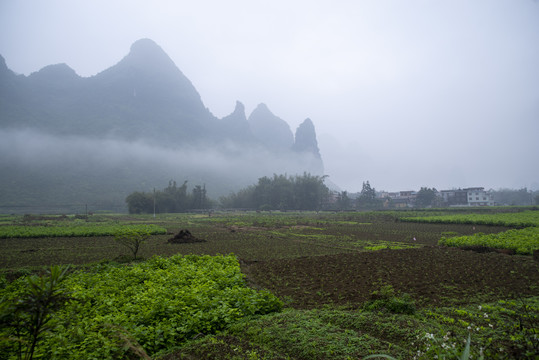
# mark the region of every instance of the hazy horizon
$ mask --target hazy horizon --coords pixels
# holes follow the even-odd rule
[[[316,127],[320,150],[329,179],[344,190],[356,193],[367,179],[378,191],[417,190],[423,186],[445,189],[470,187],[539,189],[538,143],[539,124],[539,2],[531,0],[459,1],[433,3],[422,1],[314,1],[258,3],[249,1],[154,2],[140,1],[57,1],[37,2],[8,0],[0,3],[0,52],[13,72],[28,75],[50,64],[65,63],[82,76],[92,76],[114,65],[127,54],[132,43],[141,38],[150,38],[163,48],[198,91],[206,107],[219,119],[233,112],[237,99],[245,105],[247,116],[260,103],[265,103],[274,114],[287,122],[293,131],[308,117]]]

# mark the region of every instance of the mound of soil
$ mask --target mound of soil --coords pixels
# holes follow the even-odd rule
[[[186,229],[181,229],[174,237],[169,239],[168,243],[180,244],[181,243],[189,243],[204,242],[207,240],[201,239],[200,239],[192,235],[190,231]]]

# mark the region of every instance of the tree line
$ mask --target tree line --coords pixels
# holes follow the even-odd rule
[[[175,181],[171,180],[166,188],[151,192],[134,192],[128,195],[126,199],[129,213],[135,214],[146,213],[172,213],[183,212],[194,209],[206,209],[212,206],[211,200],[207,197],[207,193],[205,185],[196,185],[191,192],[187,192],[187,180],[179,187]]]
[[[367,181],[363,183],[361,192],[353,197],[346,191],[331,192],[324,182],[326,176],[318,176],[305,173],[301,175],[290,176],[275,174],[271,177],[266,176],[259,178],[257,183],[225,196],[220,197],[218,201],[213,200],[208,197],[205,185],[197,185],[189,192],[187,188],[187,180],[179,187],[175,181],[171,180],[166,188],[151,192],[132,192],[126,199],[129,213],[173,213],[197,210],[205,210],[217,207],[235,209],[268,210],[334,210],[338,211],[349,210],[373,210],[393,207],[391,198],[379,198],[374,187]],[[511,190],[503,189],[493,192],[495,198],[500,204],[527,205],[539,204],[539,195],[524,188],[520,190]],[[435,188],[422,187],[415,195],[413,206],[421,208],[443,206],[442,201]]]
[[[329,209],[332,210],[350,210],[354,209],[367,210],[373,210],[383,208],[383,200],[376,197],[376,189],[370,185],[369,181],[367,181],[362,183],[362,189],[358,196],[354,199],[352,199],[347,191],[342,191],[337,193],[335,201],[331,203]]]
[[[326,176],[318,176],[305,173],[302,175],[291,176],[274,174],[273,177],[266,177],[259,178],[257,184],[248,187],[224,197],[219,198],[221,205],[225,208],[246,208],[262,210],[320,210],[325,206],[328,201],[329,195],[329,189],[324,183]]]
[[[270,177],[261,177],[256,184],[247,187],[229,195],[221,197],[218,202],[208,198],[205,185],[196,185],[189,193],[187,187],[187,180],[179,187],[175,181],[171,180],[165,189],[151,192],[134,192],[127,196],[126,201],[129,213],[170,213],[185,212],[200,209],[208,209],[218,205],[223,208],[234,208],[264,210],[321,210],[327,204],[329,196],[329,189],[324,183],[325,176],[318,176],[305,173],[300,176],[274,175]]]

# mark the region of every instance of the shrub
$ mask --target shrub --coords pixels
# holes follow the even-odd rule
[[[115,241],[127,247],[132,253],[135,260],[137,259],[137,254],[139,250],[142,243],[147,241],[151,234],[150,230],[142,227],[125,227],[115,233]]]
[[[381,286],[380,290],[374,291],[371,295],[371,300],[364,305],[364,309],[369,311],[380,310],[385,310],[393,313],[408,314],[414,314],[416,310],[414,302],[409,295],[405,293],[401,294],[397,294],[395,290],[390,284]]]
[[[68,299],[67,292],[59,285],[64,279],[68,267],[52,266],[47,276],[39,277],[35,275],[27,277],[24,291],[17,297],[9,299],[4,296],[0,302],[0,323],[2,330],[1,337],[14,340],[7,347],[16,353],[19,359],[33,359],[34,353],[45,332],[51,331],[54,327],[51,323],[53,313],[60,309]]]

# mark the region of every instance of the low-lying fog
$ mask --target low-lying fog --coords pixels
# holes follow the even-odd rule
[[[215,198],[255,183],[259,177],[285,173],[295,174],[295,169],[302,167],[306,169],[313,160],[311,156],[299,156],[295,158],[273,154],[261,149],[236,149],[231,146],[225,152],[212,149],[208,147],[202,148],[177,149],[160,147],[142,142],[130,142],[111,138],[99,139],[71,136],[55,136],[30,130],[0,130],[0,161],[4,171],[0,179],[0,197],[8,202],[15,196],[21,196],[11,192],[15,183],[23,195],[31,189],[36,201],[46,201],[57,204],[55,197],[71,192],[80,192],[79,196],[73,193],[70,199],[76,199],[80,202],[112,201],[123,205],[126,195],[134,191],[152,191],[154,187],[160,189],[165,188],[170,180],[174,180],[180,184],[187,179],[189,188],[198,185],[206,184],[208,195]]]

